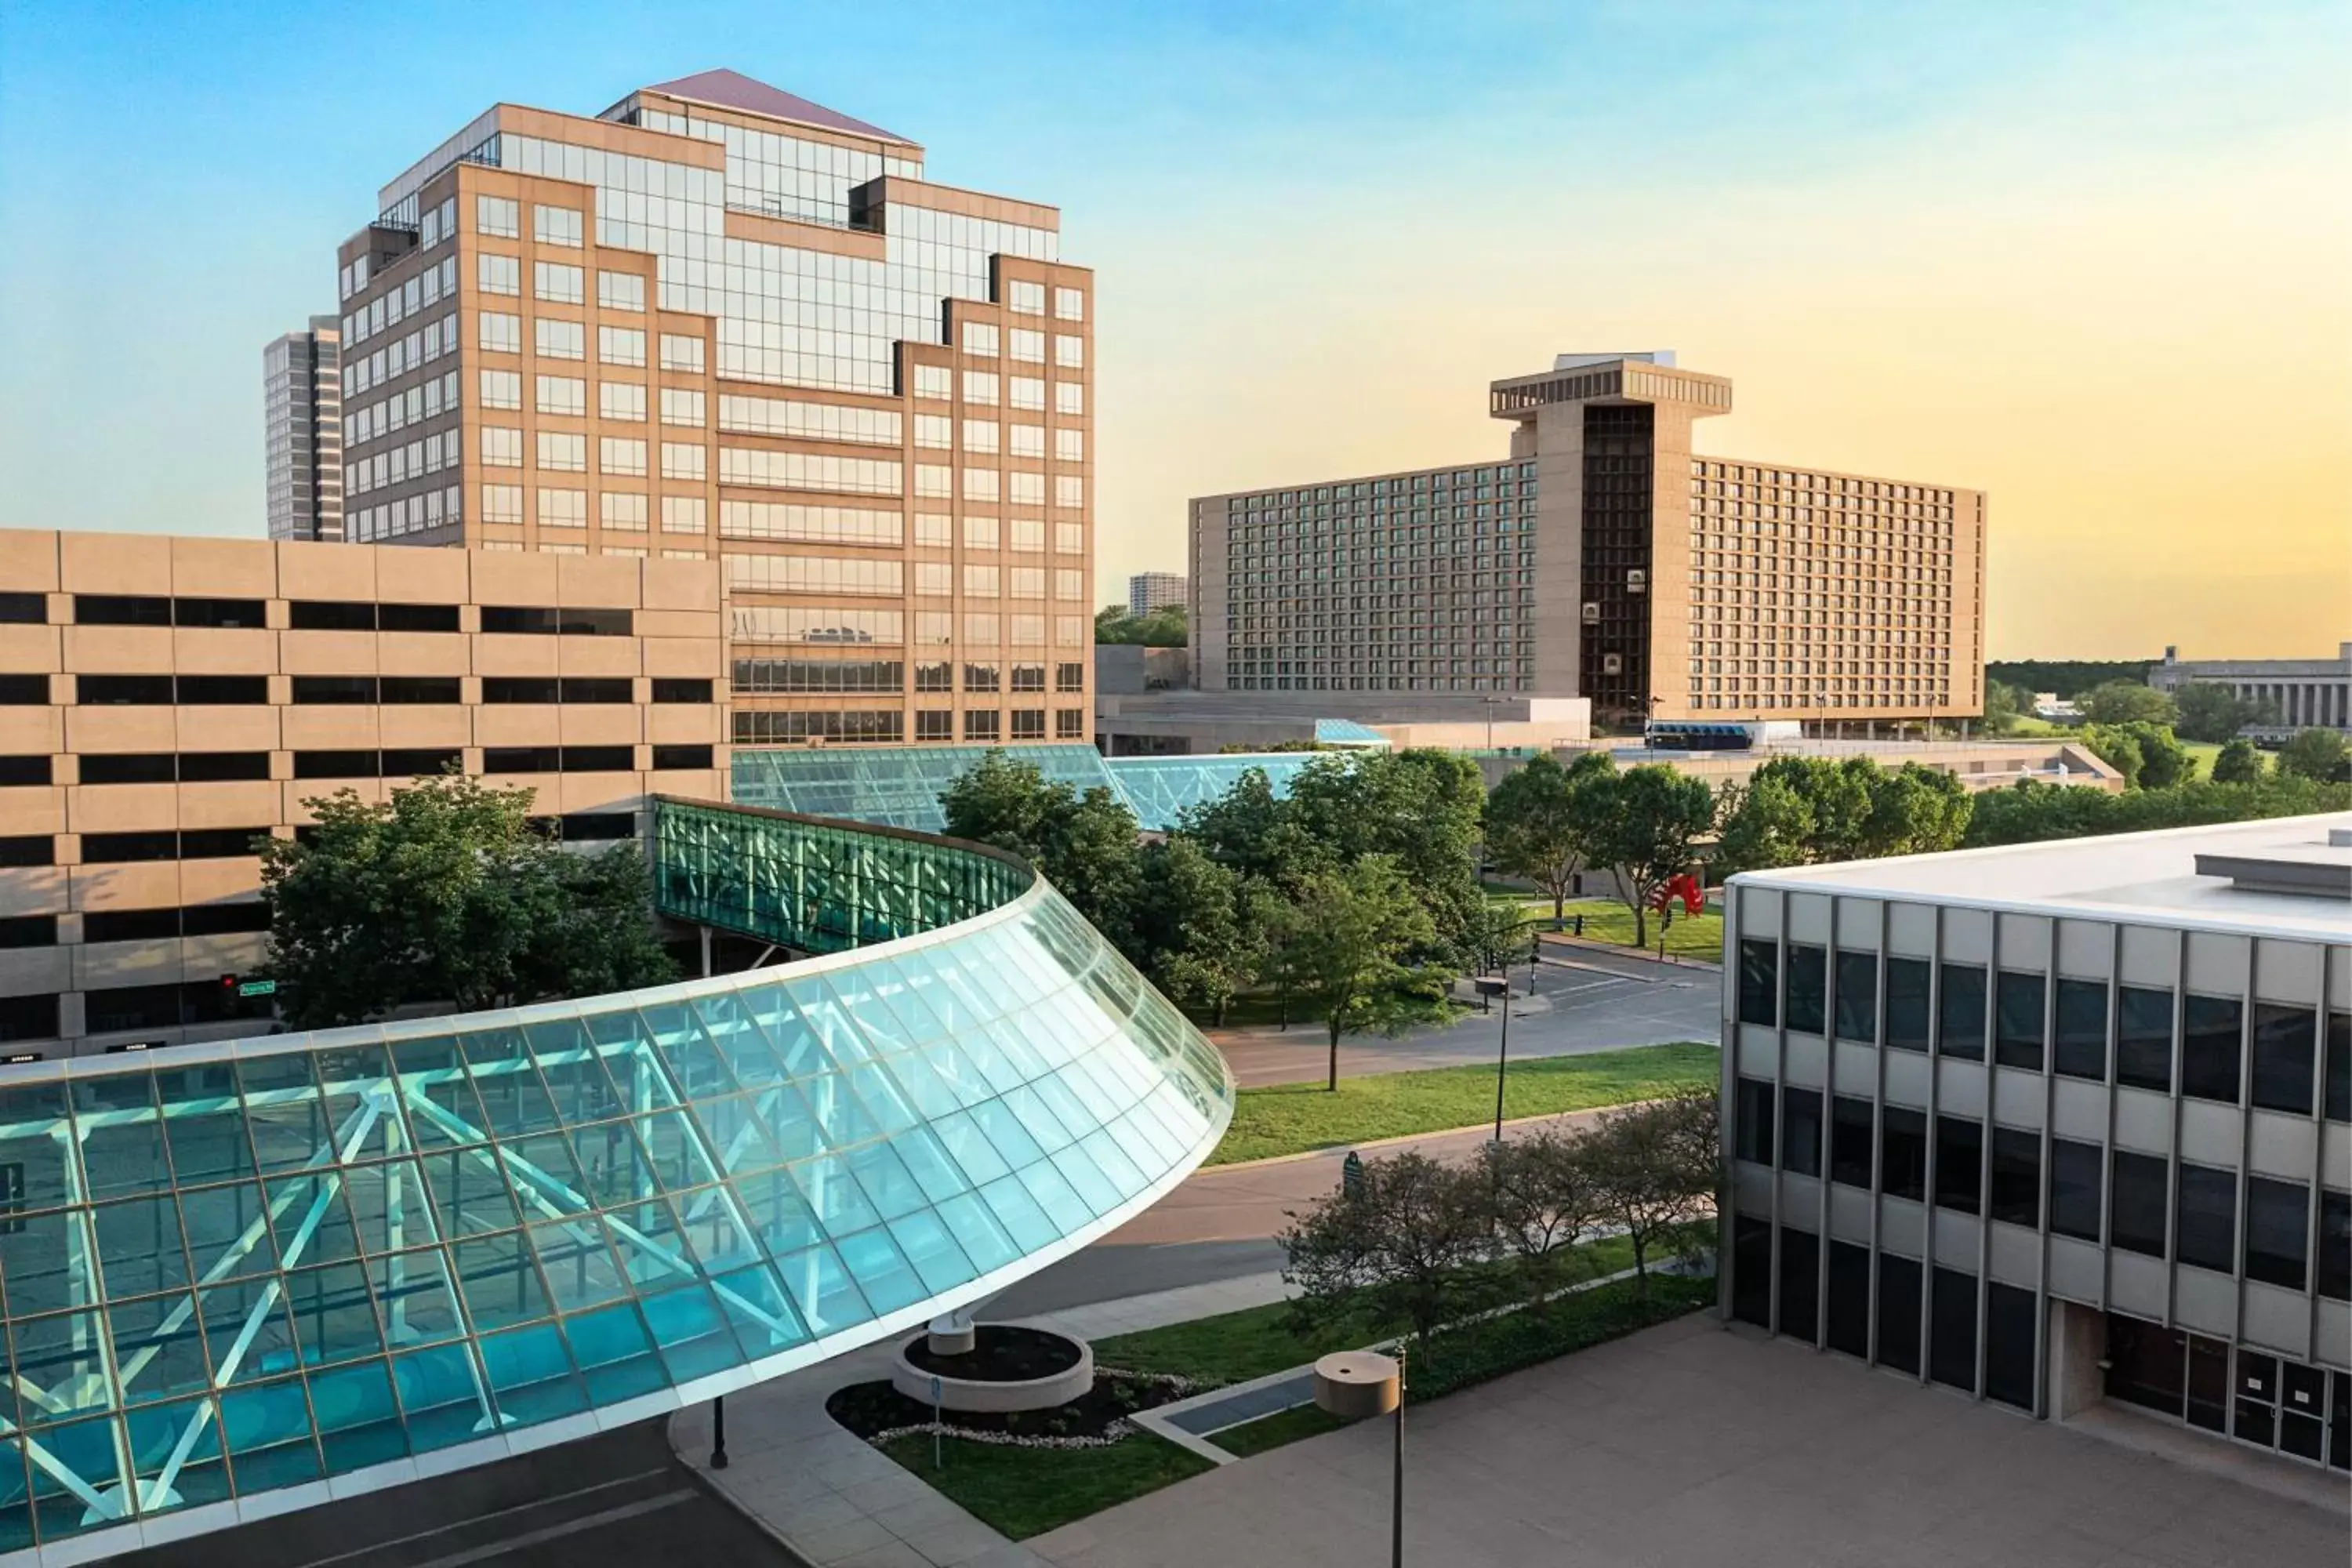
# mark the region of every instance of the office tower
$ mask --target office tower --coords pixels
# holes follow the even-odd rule
[[[339,321],[333,316],[313,316],[305,330],[282,335],[265,347],[265,437],[268,531],[270,538],[335,541],[342,538],[341,387]]]
[[[257,1031],[271,1005],[221,982],[257,967],[268,945],[255,837],[290,836],[311,816],[304,802],[349,785],[368,798],[454,765],[496,787],[531,787],[544,827],[569,841],[635,838],[657,792],[722,800],[729,791],[722,584],[714,563],[572,559],[311,542],[0,530],[0,1058],[94,1053]]]
[[[1735,1319],[2042,1417],[2063,1420],[2104,1399],[2156,1410],[2180,1425],[2314,1464],[2352,1469],[2352,816],[2341,814],[1751,873],[1731,881],[1725,926],[1723,1302]]]
[[[1196,684],[1202,690],[1494,693],[1590,699],[1595,721],[1623,726],[1651,719],[1778,719],[1841,723],[1956,718],[1981,711],[1984,500],[1981,492],[1692,452],[1693,423],[1731,411],[1730,381],[1675,367],[1672,354],[1561,355],[1550,372],[1493,383],[1489,412],[1512,425],[1507,458],[1428,469],[1203,497],[1191,503],[1191,599]]]
[[[352,539],[581,554],[722,557],[730,591],[736,739],[752,743],[1087,740],[1089,731],[1092,274],[1061,261],[1055,209],[927,182],[924,150],[902,137],[722,69],[638,89],[593,119],[499,104],[381,190],[378,218],[341,247]]]
[[[1184,605],[1187,598],[1187,578],[1181,574],[1165,572],[1147,572],[1130,575],[1129,579],[1129,612],[1139,617],[1166,605]]]

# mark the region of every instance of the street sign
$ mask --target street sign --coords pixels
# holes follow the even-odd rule
[[[274,979],[246,980],[236,987],[239,997],[251,997],[275,995],[278,983]]]
[[[1342,1193],[1351,1199],[1361,1194],[1364,1184],[1364,1167],[1360,1154],[1352,1150],[1344,1159],[1342,1170]]]

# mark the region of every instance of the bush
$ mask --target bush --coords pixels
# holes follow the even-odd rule
[[[1409,1395],[1418,1404],[1665,1321],[1715,1303],[1717,1287],[1713,1278],[1670,1274],[1652,1279],[1645,1294],[1639,1280],[1618,1281],[1558,1299],[1544,1312],[1522,1311],[1492,1316],[1433,1336],[1425,1352],[1415,1352],[1406,1367]]]

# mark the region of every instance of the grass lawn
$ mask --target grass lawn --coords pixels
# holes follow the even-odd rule
[[[1231,1126],[1208,1163],[1213,1165],[1479,1125],[1494,1116],[1495,1072],[1482,1065],[1342,1079],[1336,1093],[1318,1084],[1293,1084],[1241,1089]],[[1597,1108],[1648,1099],[1688,1086],[1715,1084],[1719,1079],[1719,1049],[1713,1044],[1685,1042],[1512,1063],[1507,1078],[1505,1116],[1517,1118]]]
[[[1230,1453],[1245,1458],[1290,1443],[1341,1428],[1349,1423],[1310,1403],[1213,1434],[1207,1440]]]
[[[932,1437],[922,1434],[908,1434],[880,1447],[895,1462],[1008,1538],[1021,1541],[1213,1468],[1210,1460],[1140,1431],[1107,1447],[1088,1448],[1030,1448],[947,1439],[942,1443],[943,1468],[932,1468]]]
[[[1717,909],[1694,916],[1682,913],[1678,905],[1672,923],[1665,932],[1665,950],[1669,954],[1715,963],[1721,962],[1723,939],[1722,916]],[[1584,938],[1630,947],[1635,939],[1633,912],[1617,900],[1585,900],[1570,901],[1565,908],[1569,917],[1582,915]],[[1645,951],[1655,952],[1659,942],[1658,917],[1654,911],[1647,918]],[[1548,919],[1550,909],[1547,900],[1542,911]]]

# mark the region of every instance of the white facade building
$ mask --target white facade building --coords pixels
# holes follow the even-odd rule
[[[2352,731],[2352,641],[2340,642],[2336,658],[2273,660],[2180,660],[2173,647],[2167,647],[2164,661],[2149,669],[2148,685],[2170,695],[2193,683],[2226,686],[2239,700],[2269,703],[2276,711],[2278,724],[2290,729],[2318,727]]]
[[[1724,1300],[1731,1316],[2041,1417],[2063,1418],[2102,1400],[2153,1408],[2189,1426],[2336,1469],[2352,1468],[2352,815],[2278,820],[1748,874],[1728,888],[1724,1006],[1727,1192]]]

